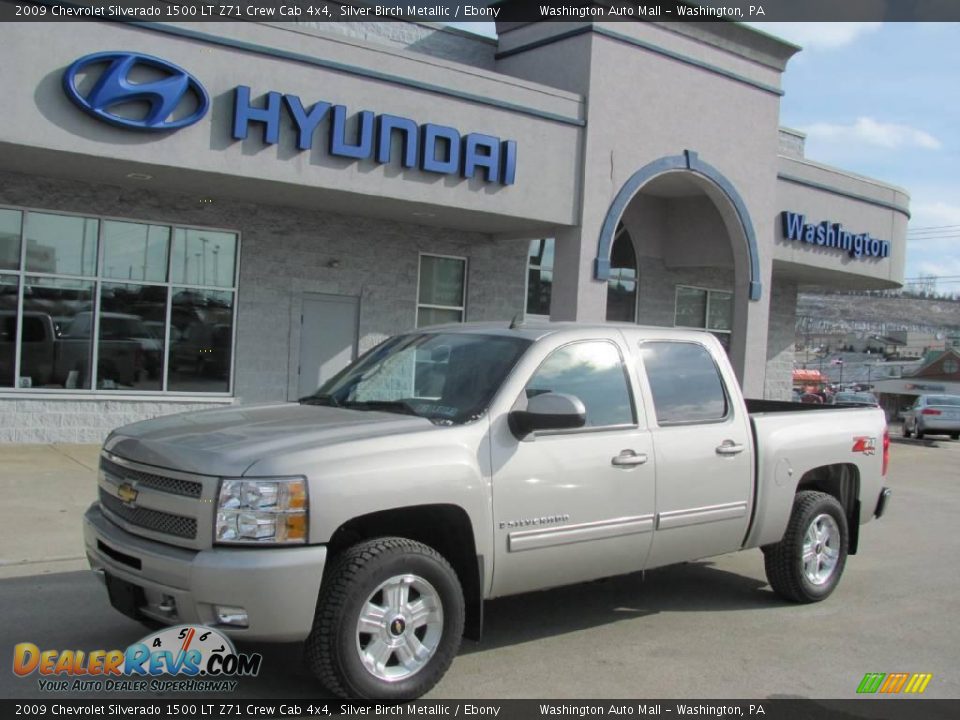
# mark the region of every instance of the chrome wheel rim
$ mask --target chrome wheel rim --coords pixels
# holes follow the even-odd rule
[[[395,682],[407,679],[424,668],[438,649],[443,629],[443,612],[441,599],[435,588],[424,578],[410,574],[393,576],[381,584],[371,593],[361,611],[356,625],[356,646],[361,662],[368,672],[380,680]]]
[[[814,585],[821,586],[827,583],[835,573],[840,556],[840,531],[837,522],[831,515],[824,513],[815,517],[808,527],[804,538],[802,562],[805,578]]]

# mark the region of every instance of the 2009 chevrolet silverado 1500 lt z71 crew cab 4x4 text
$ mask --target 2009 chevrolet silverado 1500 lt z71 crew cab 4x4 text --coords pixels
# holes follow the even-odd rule
[[[105,575],[113,605],[136,617],[168,624],[203,623],[239,639],[305,641],[305,660],[325,687],[340,695],[388,699],[412,698],[427,692],[448,670],[463,637],[478,637],[484,600],[752,548],[762,547],[769,584],[783,597],[801,603],[822,600],[836,588],[849,553],[856,551],[859,526],[882,513],[890,491],[882,486],[889,446],[882,410],[744,400],[722,346],[709,333],[628,325],[519,325],[467,324],[426,329],[387,339],[301,401],[200,411],[132,424],[112,432],[102,450],[98,500],[85,516],[85,541],[91,566]]]

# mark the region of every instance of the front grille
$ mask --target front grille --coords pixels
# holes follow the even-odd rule
[[[118,499],[101,488],[99,492],[100,503],[106,510],[125,521],[139,527],[155,532],[192,540],[196,538],[197,532],[197,523],[196,519],[140,507],[131,508]]]
[[[202,485],[198,482],[157,475],[124,467],[105,458],[101,458],[101,469],[109,474],[122,480],[134,482],[141,486],[163,492],[194,498],[201,498]]]

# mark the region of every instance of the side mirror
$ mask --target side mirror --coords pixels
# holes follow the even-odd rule
[[[586,410],[582,400],[572,395],[549,392],[529,398],[526,410],[511,411],[508,416],[508,423],[511,430],[518,439],[522,439],[534,431],[541,430],[573,429],[583,427],[586,421]]]

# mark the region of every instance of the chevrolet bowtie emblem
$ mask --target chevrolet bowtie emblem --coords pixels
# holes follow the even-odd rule
[[[122,483],[117,490],[117,496],[125,503],[132,504],[138,496],[138,491],[129,483]]]

